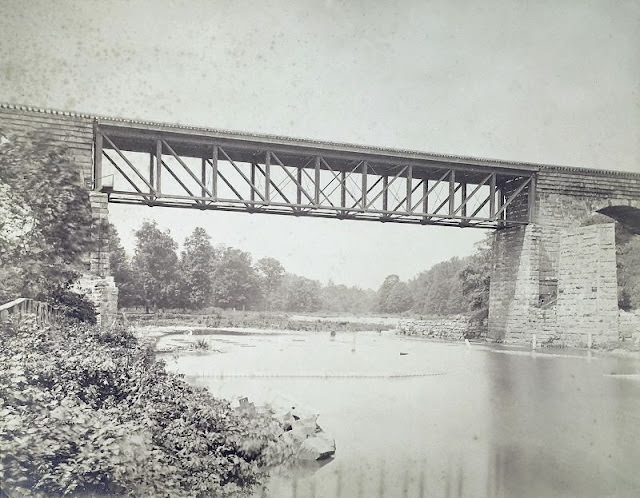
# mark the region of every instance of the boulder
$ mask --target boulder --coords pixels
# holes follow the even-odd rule
[[[324,433],[320,432],[313,435],[304,440],[301,445],[298,452],[298,459],[305,461],[309,461],[322,460],[331,457],[335,454],[336,449],[334,440],[327,437]]]
[[[304,440],[310,436],[314,435],[321,430],[320,429],[316,422],[316,417],[310,417],[306,419],[296,420],[291,424],[291,432],[295,438],[301,441]]]

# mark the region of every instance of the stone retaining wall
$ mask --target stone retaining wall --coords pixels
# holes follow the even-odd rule
[[[620,309],[619,316],[619,328],[620,338],[623,340],[631,340],[640,345],[640,310],[636,310],[635,312],[626,312]]]
[[[398,326],[398,332],[403,335],[418,336],[451,340],[462,340],[466,337],[471,336],[487,335],[482,330],[478,330],[479,326],[470,323],[468,315],[456,315],[446,317],[433,317],[421,319],[409,319],[401,320]]]

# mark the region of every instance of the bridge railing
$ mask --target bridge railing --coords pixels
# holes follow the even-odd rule
[[[0,323],[8,320],[19,321],[29,316],[34,316],[38,322],[43,324],[55,322],[58,316],[58,312],[50,304],[27,298],[20,298],[0,306]]]

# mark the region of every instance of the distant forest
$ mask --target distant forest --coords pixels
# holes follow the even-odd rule
[[[110,224],[111,271],[120,290],[119,303],[121,307],[143,307],[147,312],[162,309],[177,309],[200,310],[211,307],[290,312],[335,312],[428,315],[447,315],[468,312],[475,320],[483,321],[488,315],[489,286],[492,262],[491,237],[487,236],[477,246],[473,255],[463,258],[456,257],[437,264],[407,281],[403,281],[396,275],[387,276],[377,291],[330,282],[326,284],[288,272],[278,260],[270,257],[254,260],[250,253],[231,247],[213,244],[211,238],[203,228],[198,227],[186,238],[181,251],[168,230],[162,231],[155,222],[145,221],[135,233],[136,245],[132,259],[126,254],[115,228]],[[627,310],[640,308],[640,237],[632,235],[619,227],[617,231],[619,298],[620,307]]]

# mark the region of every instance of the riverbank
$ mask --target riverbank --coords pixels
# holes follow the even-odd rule
[[[166,370],[163,362],[157,361],[149,345],[124,328],[101,329],[76,323],[41,326],[30,320],[23,320],[18,326],[9,322],[1,324],[0,373],[0,489],[7,495],[61,495],[232,496],[249,493],[263,481],[269,469],[288,460],[293,452],[283,435],[283,425],[268,410],[256,410],[247,404],[233,407],[226,401],[212,397],[205,389],[193,386]]]
[[[142,338],[156,344],[159,338],[172,335],[173,340],[165,342],[161,352],[196,350],[207,350],[207,344],[198,337],[214,334],[291,333],[300,331],[317,333],[360,332],[372,331],[381,332],[391,332],[427,340],[449,342],[463,342],[467,340],[477,343],[491,343],[486,336],[486,326],[473,321],[465,314],[446,316],[417,317],[372,315],[316,314],[307,315],[270,312],[219,310],[212,314],[200,313],[166,313],[162,314],[126,313],[127,319]],[[625,314],[626,322],[621,341],[600,343],[594,340],[591,351],[612,355],[634,357],[640,354],[640,331],[634,321],[630,326],[629,314]],[[543,350],[589,350],[585,345],[570,345],[557,341],[537,342],[536,348]],[[532,344],[513,344],[514,347],[531,348]]]

